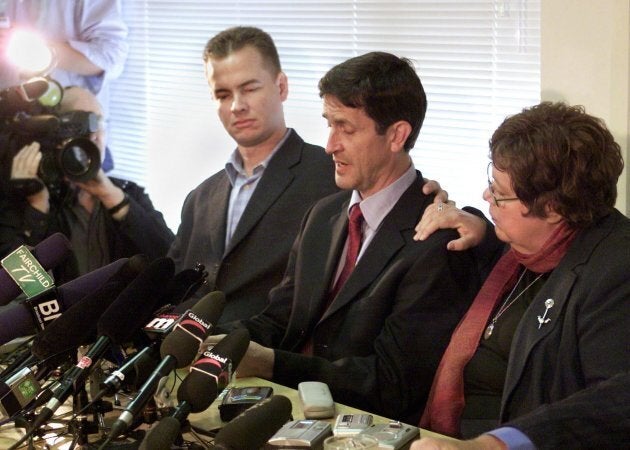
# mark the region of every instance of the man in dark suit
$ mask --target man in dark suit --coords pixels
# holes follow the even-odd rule
[[[206,285],[197,292],[198,297],[216,289],[226,293],[227,303],[220,321],[250,318],[266,306],[268,290],[280,282],[292,243],[297,233],[302,216],[314,201],[337,191],[334,181],[332,162],[321,147],[305,143],[295,131],[286,127],[282,105],[288,95],[288,79],[281,69],[277,50],[270,36],[261,30],[250,27],[236,27],[221,32],[207,43],[204,53],[206,75],[224,127],[236,142],[237,146],[225,168],[203,182],[187,196],[182,210],[181,221],[175,241],[169,252],[179,270],[190,268],[199,262],[204,265],[209,274]]]
[[[334,157],[336,185],[345,190],[320,200],[306,214],[291,253],[282,283],[269,292],[270,303],[264,312],[246,321],[219,327],[223,332],[242,325],[249,329],[252,341],[238,368],[238,376],[260,376],[294,388],[301,381],[315,380],[327,383],[336,401],[400,420],[412,421],[418,418],[438,362],[455,325],[466,309],[479,286],[474,260],[468,252],[448,252],[446,244],[457,235],[452,229],[437,233],[421,243],[413,240],[414,226],[434,197],[422,193],[423,177],[413,166],[409,153],[418,136],[426,112],[426,99],[422,85],[410,62],[387,53],[375,52],[351,59],[331,69],[320,81],[320,94],[324,101],[324,116],[331,128],[326,152]],[[218,342],[222,336],[213,336],[208,343]]]

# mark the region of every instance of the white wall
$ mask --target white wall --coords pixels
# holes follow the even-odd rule
[[[622,148],[626,167],[630,164],[629,152],[630,140],[630,0],[541,0],[541,96],[543,100],[559,101],[584,105],[587,112],[603,119]],[[625,170],[619,181],[617,207],[627,215],[630,208],[630,184],[628,180],[629,171]]]

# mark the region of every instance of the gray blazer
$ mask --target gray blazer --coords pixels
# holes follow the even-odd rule
[[[178,271],[193,267],[198,262],[202,263],[208,272],[208,283],[197,291],[194,301],[212,290],[221,290],[226,294],[227,304],[219,322],[248,318],[262,311],[267,304],[267,297],[270,289],[281,281],[292,243],[298,232],[302,216],[316,200],[337,191],[332,160],[321,147],[305,143],[292,129],[287,139],[272,158],[243,214],[227,249],[225,245],[226,224],[231,185],[224,169],[203,182],[188,195],[182,208],[181,221],[175,240],[168,254],[175,262]]]

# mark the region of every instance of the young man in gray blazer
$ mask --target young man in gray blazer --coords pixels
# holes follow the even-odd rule
[[[225,30],[209,40],[204,51],[205,71],[221,122],[238,145],[223,169],[204,181],[187,196],[182,209],[181,221],[175,241],[167,255],[175,260],[177,270],[191,268],[198,262],[203,264],[209,275],[207,281],[190,303],[212,290],[221,290],[226,294],[227,302],[221,321],[249,318],[266,307],[268,291],[281,280],[291,245],[297,233],[302,216],[314,201],[337,191],[334,181],[332,161],[322,148],[304,142],[296,132],[286,126],[282,106],[288,95],[288,77],[282,72],[277,51],[272,38],[262,30],[251,27],[236,27]]]

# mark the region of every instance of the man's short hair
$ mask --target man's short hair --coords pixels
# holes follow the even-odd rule
[[[203,59],[206,63],[211,59],[223,59],[232,53],[240,50],[248,46],[256,48],[275,76],[282,70],[278,53],[275,45],[270,35],[259,28],[238,26],[227,29],[219,33],[209,40],[204,48]]]
[[[388,127],[401,119],[411,124],[412,130],[404,146],[406,152],[413,148],[419,134],[427,108],[426,96],[421,82],[410,60],[384,52],[371,52],[348,60],[331,68],[319,82],[319,96],[331,95],[335,97],[345,106],[355,108],[363,108],[368,116],[376,122],[378,134],[384,134]]]

